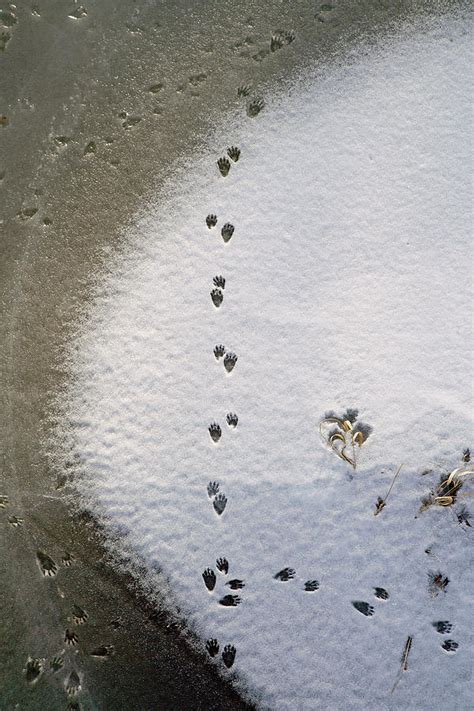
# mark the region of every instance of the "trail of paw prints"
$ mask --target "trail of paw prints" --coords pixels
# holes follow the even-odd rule
[[[451,622],[444,620],[438,621],[431,623],[436,632],[442,635],[449,635],[453,629],[453,625]],[[458,642],[451,639],[446,639],[440,645],[443,650],[449,653],[455,653],[459,646]]]
[[[212,568],[208,567],[203,571],[202,576],[206,589],[211,593],[213,593],[218,582],[218,577]],[[224,594],[219,598],[218,603],[224,607],[237,607],[242,601],[239,595],[224,591]],[[216,560],[216,567],[221,576],[227,576],[229,571],[229,564],[226,558],[221,557]],[[234,578],[225,582],[224,585],[232,590],[242,590],[245,586],[245,582],[239,578]]]
[[[233,666],[235,660],[236,654],[236,649],[233,645],[227,644],[224,648],[222,652],[222,660],[225,666],[229,669]],[[215,658],[219,654],[220,646],[218,640],[214,638],[208,639],[205,646],[207,651],[211,658]]]
[[[212,422],[208,428],[209,435],[212,441],[216,444],[219,442],[222,436],[222,429],[220,425],[216,422]],[[226,421],[228,426],[231,430],[235,430],[238,424],[239,420],[238,416],[235,412],[230,412],[226,414]]]
[[[220,173],[222,177],[227,177],[230,171],[232,165],[230,161],[233,163],[237,163],[239,160],[241,154],[241,150],[235,146],[230,146],[227,150],[227,156],[221,156],[217,161],[217,166]]]
[[[238,360],[238,356],[235,352],[231,351],[226,352],[225,346],[223,344],[219,344],[215,346],[213,351],[215,359],[218,361],[220,361],[222,357],[224,368],[229,375],[233,370]]]
[[[296,570],[290,567],[285,567],[273,575],[273,579],[279,582],[283,582],[284,583],[296,580]],[[321,583],[316,579],[309,579],[304,582],[302,590],[305,592],[312,593],[318,591]]]
[[[227,497],[223,493],[219,491],[220,487],[219,483],[215,481],[210,481],[207,487],[208,498],[212,500],[213,507],[217,515],[221,516],[226,508],[227,502]]]

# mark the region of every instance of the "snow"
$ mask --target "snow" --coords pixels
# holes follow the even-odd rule
[[[61,405],[66,417],[58,436],[62,447],[79,452],[83,464],[77,485],[81,498],[104,520],[117,545],[140,556],[151,570],[162,568],[187,619],[203,641],[213,637],[238,649],[234,667],[227,673],[264,708],[279,709],[468,709],[474,691],[470,682],[472,641],[467,614],[473,582],[468,562],[473,532],[457,522],[454,508],[433,507],[418,516],[421,498],[458,464],[472,432],[472,325],[468,292],[472,286],[470,184],[470,46],[465,17],[402,29],[399,35],[325,67],[312,68],[283,95],[265,96],[266,107],[256,119],[236,111],[210,136],[208,149],[179,171],[166,192],[145,208],[124,255],[114,264],[70,352],[71,386]],[[356,472],[325,446],[317,429],[324,412],[354,407],[374,431],[360,451]],[[200,573],[222,555],[230,561],[229,576],[217,572],[217,590],[207,592]],[[244,579],[241,605],[227,609],[218,604],[228,578]],[[205,487],[216,479],[229,501],[221,518],[215,513]],[[243,154],[223,179],[214,162],[233,143]],[[440,569],[450,580],[446,593],[430,596],[427,575]],[[239,356],[230,375],[212,351],[220,342]],[[226,277],[223,305],[217,310],[209,299],[214,274]],[[384,496],[399,464],[404,465],[384,510],[374,517],[376,496]],[[407,636],[414,636],[407,670],[392,694]],[[272,576],[287,565],[297,570],[294,580],[279,582]],[[443,637],[431,626],[435,620],[450,620],[454,631]],[[214,445],[206,430],[213,420],[222,426],[222,438]],[[371,618],[360,614],[350,602],[364,600],[375,608]],[[236,226],[232,239],[225,245],[219,231],[227,220]],[[460,643],[456,653],[445,653],[440,644],[448,637]],[[373,597],[374,586],[386,587],[391,597],[385,602]],[[318,579],[321,588],[310,594],[302,589],[307,579]],[[208,212],[218,215],[218,226],[210,231],[204,221]],[[228,411],[240,416],[235,431],[225,424]]]

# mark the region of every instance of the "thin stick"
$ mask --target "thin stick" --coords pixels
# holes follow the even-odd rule
[[[401,678],[403,672],[408,670],[408,657],[412,646],[413,638],[412,636],[408,636],[404,649],[401,662],[401,667],[398,674],[395,682],[392,688],[391,693],[393,693],[395,689]]]

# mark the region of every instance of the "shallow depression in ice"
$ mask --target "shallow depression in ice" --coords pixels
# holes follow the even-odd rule
[[[410,708],[431,709],[452,702],[449,691],[455,684],[459,710],[468,706],[467,539],[450,510],[429,510],[416,519],[421,498],[440,477],[420,477],[422,469],[454,469],[469,438],[472,403],[467,380],[470,372],[469,259],[469,38],[460,19],[414,30],[311,73],[278,98],[265,97],[265,108],[254,118],[242,108],[211,136],[208,150],[196,158],[142,216],[125,257],[118,261],[71,351],[72,384],[63,406],[68,419],[62,441],[80,454],[83,465],[77,486],[85,499],[150,567],[160,566],[201,639],[217,639],[221,650],[231,643],[238,650],[232,671],[272,709]],[[317,427],[325,411],[355,407],[374,430],[358,454],[357,471],[323,445]],[[431,623],[437,619],[454,622],[459,649],[448,655]],[[428,570],[440,567],[450,578],[450,587],[435,598],[428,591]],[[394,471],[405,464],[388,506],[377,518],[373,514],[376,496],[385,494]],[[408,634],[414,636],[408,670],[390,695]],[[224,178],[215,162],[234,144],[242,152]],[[221,344],[238,359],[231,364],[213,350]],[[219,556],[230,562],[228,574],[215,567]],[[373,594],[375,586],[389,592],[388,599]],[[424,552],[430,545],[437,559]]]

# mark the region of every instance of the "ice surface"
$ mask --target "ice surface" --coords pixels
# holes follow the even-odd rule
[[[126,254],[114,267],[71,352],[72,385],[62,404],[68,417],[61,436],[84,460],[78,489],[112,530],[151,567],[161,566],[190,622],[202,638],[235,645],[237,682],[261,699],[262,707],[276,709],[467,709],[473,699],[470,681],[472,641],[467,610],[472,582],[468,561],[472,530],[459,526],[452,508],[433,507],[416,518],[422,496],[458,464],[472,432],[472,337],[469,294],[472,283],[469,114],[470,40],[463,18],[409,31],[353,55],[352,59],[310,72],[284,96],[266,98],[266,109],[254,120],[243,112],[231,117],[209,138],[209,150],[195,160],[144,213]],[[356,472],[324,446],[317,429],[325,410],[354,407],[375,430],[361,450]],[[215,590],[207,591],[201,573],[221,555],[230,561],[229,575],[218,573]],[[448,655],[431,623],[449,619],[459,650]],[[243,152],[226,179],[220,176],[215,160],[232,144]],[[433,598],[428,591],[428,571],[439,569],[451,579],[447,591]],[[238,607],[220,606],[218,600],[233,592],[224,582],[236,578],[245,581]],[[207,493],[207,483],[216,480],[229,501],[219,517]],[[239,356],[230,375],[212,350],[220,342]],[[217,310],[209,299],[214,275],[226,277],[223,305]],[[374,518],[375,498],[385,495],[397,466],[404,467],[384,510]],[[407,636],[414,636],[407,670],[391,695]],[[285,566],[296,569],[296,578],[282,583],[273,576]],[[351,602],[365,600],[374,608],[373,616],[360,615]],[[207,429],[214,420],[222,427],[222,438],[214,444]],[[236,229],[226,245],[219,231],[228,220]],[[304,592],[304,582],[315,579],[321,584],[316,592]],[[218,216],[217,228],[208,229],[204,220],[210,212]],[[235,430],[225,423],[227,412],[238,413]],[[373,596],[378,585],[391,595],[385,602]]]

